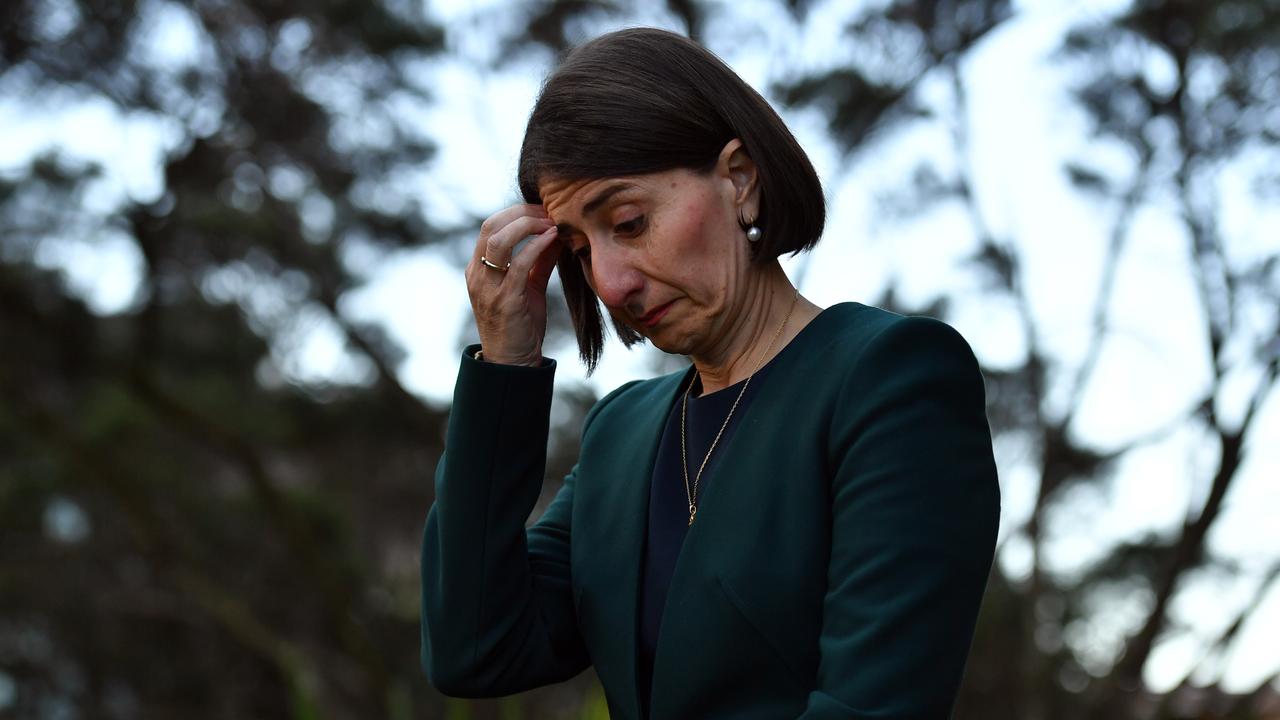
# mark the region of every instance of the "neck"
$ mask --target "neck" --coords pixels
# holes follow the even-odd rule
[[[714,392],[744,380],[780,351],[786,344],[813,315],[810,311],[816,307],[799,296],[778,263],[774,262],[761,269],[740,307],[733,314],[734,318],[726,329],[724,340],[708,353],[693,356],[692,360],[700,377],[703,395]]]

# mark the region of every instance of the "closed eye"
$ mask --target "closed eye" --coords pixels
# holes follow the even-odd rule
[[[631,235],[638,234],[644,228],[645,220],[645,216],[641,215],[629,220],[615,225],[614,231],[624,235]]]
[[[646,219],[644,215],[639,216],[615,225],[613,230],[618,234],[626,236],[636,236],[645,229]],[[580,247],[571,251],[574,257],[584,263],[589,263],[591,255],[590,244],[585,244]]]

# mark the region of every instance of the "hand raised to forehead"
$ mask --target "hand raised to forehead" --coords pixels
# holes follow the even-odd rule
[[[466,283],[480,339],[483,359],[491,362],[536,366],[542,363],[542,345],[546,330],[546,288],[560,250],[555,226],[541,205],[519,204],[505,208],[490,216],[482,223],[472,258],[465,270]],[[516,253],[515,248],[521,241],[532,235],[531,240]]]

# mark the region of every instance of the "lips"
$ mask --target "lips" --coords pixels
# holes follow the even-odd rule
[[[671,306],[675,301],[673,300],[654,309],[645,315],[639,318],[639,322],[646,327],[652,327],[658,323],[667,312]]]

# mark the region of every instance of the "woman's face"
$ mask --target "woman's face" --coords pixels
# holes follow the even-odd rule
[[[726,146],[713,170],[705,175],[682,169],[637,176],[574,181],[546,180],[539,187],[546,211],[559,228],[559,239],[574,252],[589,283],[615,320],[635,329],[663,351],[691,356],[709,352],[731,332],[730,319],[738,317],[750,295],[750,248],[737,220],[739,213],[750,219],[757,215],[756,169],[736,139]]]

